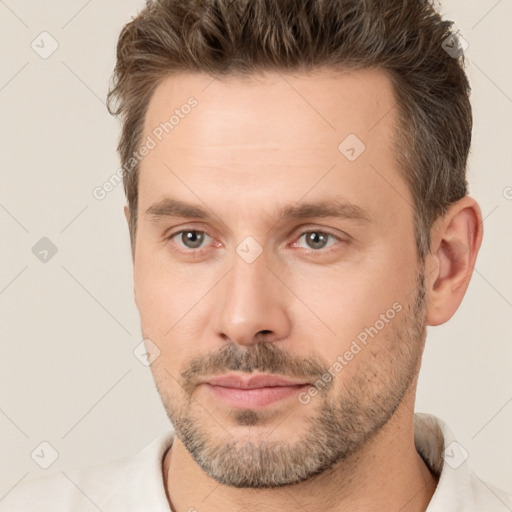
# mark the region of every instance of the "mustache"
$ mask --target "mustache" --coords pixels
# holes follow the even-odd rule
[[[210,376],[223,374],[229,371],[235,371],[247,373],[251,373],[257,370],[263,373],[274,374],[289,378],[315,380],[319,379],[327,372],[330,366],[310,357],[293,357],[278,347],[272,342],[261,342],[248,347],[238,345],[234,343],[229,343],[216,352],[205,356],[198,356],[189,361],[185,368],[181,373],[182,387],[189,396],[196,386],[198,378],[206,375]]]

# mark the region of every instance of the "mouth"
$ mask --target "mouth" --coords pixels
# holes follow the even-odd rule
[[[302,381],[295,381],[281,377],[272,375],[260,375],[245,379],[235,375],[226,375],[228,376],[213,377],[202,383],[205,387],[214,397],[231,406],[231,407],[256,409],[265,407],[277,401],[291,398],[312,384]]]

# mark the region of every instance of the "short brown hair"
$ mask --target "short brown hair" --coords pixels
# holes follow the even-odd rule
[[[452,32],[453,22],[444,20],[428,0],[153,0],[121,31],[117,46],[117,60],[108,97],[108,112],[121,117],[123,124],[118,149],[124,171],[142,141],[144,119],[152,93],[165,77],[180,72],[205,72],[214,76],[248,76],[267,71],[312,71],[318,68],[375,68],[385,72],[394,85],[399,119],[395,141],[399,171],[410,189],[414,203],[414,227],[419,259],[423,262],[430,249],[430,232],[433,222],[445,213],[450,204],[467,194],[466,165],[471,141],[472,115],[469,98],[470,88],[464,69],[464,59],[457,36]],[[122,176],[130,214],[130,236],[134,255],[137,217],[139,163]],[[445,51],[447,40],[451,43],[452,52]]]

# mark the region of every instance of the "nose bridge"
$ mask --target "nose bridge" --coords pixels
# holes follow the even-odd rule
[[[231,269],[226,278],[221,292],[223,296],[218,302],[216,329],[218,335],[240,344],[250,344],[261,340],[256,335],[261,331],[269,332],[269,341],[285,336],[290,328],[290,324],[285,303],[287,297],[279,291],[279,281],[269,268],[270,262],[267,253],[261,248],[256,247],[254,241],[248,240],[241,242],[233,255]]]
[[[229,285],[227,292],[227,298],[238,299],[240,306],[246,301],[260,303],[265,303],[261,300],[264,296],[268,301],[270,297],[268,293],[269,283],[272,277],[272,273],[268,267],[268,259],[267,254],[263,251],[255,257],[251,247],[247,253],[243,253],[244,245],[240,244],[237,248],[237,252],[233,259],[232,271],[230,272]]]

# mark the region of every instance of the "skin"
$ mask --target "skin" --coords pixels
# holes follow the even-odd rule
[[[134,257],[134,291],[144,336],[157,357],[150,367],[164,406],[177,434],[163,461],[163,477],[171,510],[248,511],[295,511],[388,510],[425,511],[439,479],[429,470],[414,448],[413,415],[417,379],[427,328],[450,320],[466,293],[482,238],[482,216],[477,202],[468,196],[453,204],[433,226],[431,252],[423,264],[419,262],[414,239],[412,198],[394,160],[395,98],[390,80],[378,70],[339,72],[319,70],[308,74],[267,74],[258,77],[215,80],[204,74],[180,74],[163,80],[151,98],[145,121],[145,138],[193,95],[199,103],[141,162],[137,230]],[[396,303],[402,308],[307,404],[295,395],[257,409],[230,408],[198,381],[213,375],[233,373],[243,376],[270,373],[313,382],[347,351],[358,334],[373,324]],[[329,199],[348,201],[365,210],[372,221],[326,217],[278,220],[281,207]],[[150,215],[146,210],[168,196],[209,210],[211,220]],[[337,148],[348,134],[356,134],[367,148],[355,161],[349,161]],[[249,236],[255,239],[263,252],[249,264],[235,249]],[[207,233],[195,246],[179,230]],[[304,232],[318,233],[312,240]]]

